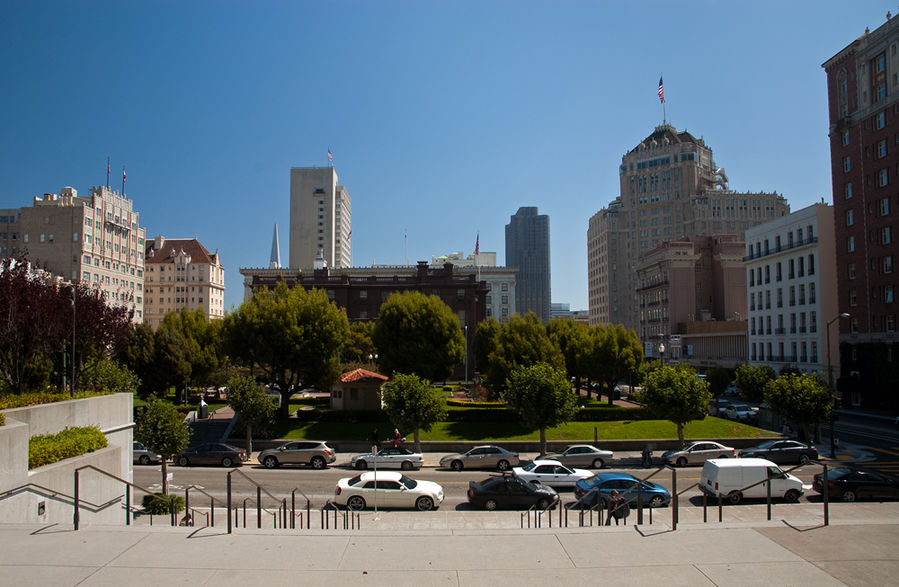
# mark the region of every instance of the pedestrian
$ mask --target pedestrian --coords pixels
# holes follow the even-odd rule
[[[648,444],[644,446],[642,453],[642,466],[647,467],[651,467],[652,463],[652,452]]]
[[[617,526],[620,520],[625,520],[626,525],[626,518],[629,513],[629,506],[625,503],[625,499],[617,490],[613,490],[608,505],[608,513],[606,523],[607,526],[611,524],[613,517]]]
[[[380,442],[378,434],[378,428],[374,427],[371,432],[370,440],[372,445],[376,449],[380,449]]]
[[[398,429],[395,429],[394,432],[393,446],[394,448],[398,447],[401,443],[402,442],[402,438]]]

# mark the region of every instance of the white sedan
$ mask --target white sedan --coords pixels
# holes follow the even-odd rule
[[[398,472],[382,472],[366,472],[351,478],[343,478],[339,480],[335,492],[335,503],[343,505],[352,510],[359,510],[373,506],[376,502],[379,507],[390,508],[412,508],[422,511],[437,509],[444,499],[443,487],[431,481],[416,481]]]
[[[374,467],[376,460],[378,469],[385,469],[390,468],[406,470],[421,469],[424,460],[423,454],[414,452],[404,447],[387,447],[379,450],[376,456],[370,454],[357,455],[351,459],[351,466],[359,470],[366,470]]]
[[[577,481],[593,477],[595,473],[582,469],[571,469],[554,460],[536,460],[521,467],[513,467],[513,472],[520,478],[527,481],[554,487],[574,487]]]

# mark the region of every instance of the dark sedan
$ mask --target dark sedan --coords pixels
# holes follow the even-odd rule
[[[777,440],[764,443],[756,447],[745,449],[740,452],[740,457],[764,458],[778,464],[806,464],[812,461],[817,461],[819,457],[817,449],[813,446],[791,440]]]
[[[647,481],[641,481],[631,475],[623,473],[600,473],[588,479],[578,481],[575,486],[574,493],[577,499],[583,499],[582,503],[589,508],[597,504],[597,495],[601,496],[603,503],[607,504],[610,499],[613,490],[619,493],[631,507],[635,507],[641,494],[644,506],[653,507],[664,507],[670,503],[671,496],[667,489],[660,485]]]
[[[861,499],[894,499],[899,498],[899,483],[895,479],[876,472],[846,468],[837,468],[827,471],[828,492],[830,498],[851,502]],[[822,474],[818,473],[813,477],[813,489],[819,493],[823,493]]]
[[[539,509],[544,509],[557,500],[558,496],[555,490],[545,485],[535,485],[510,474],[493,476],[478,483],[473,481],[469,483],[468,500],[472,505],[491,511],[501,508],[507,508],[526,509],[536,505]]]
[[[195,465],[220,465],[226,467],[239,466],[248,459],[246,452],[240,449],[224,443],[207,443],[186,449],[177,459],[178,464],[182,466]]]

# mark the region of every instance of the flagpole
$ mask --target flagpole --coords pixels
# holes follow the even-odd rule
[[[110,186],[109,182],[110,178],[110,157],[107,157],[107,172],[106,185],[107,191],[109,190]]]
[[[126,176],[125,169],[125,165],[123,165],[122,182],[122,189],[121,196],[124,197],[125,195],[125,182]]]

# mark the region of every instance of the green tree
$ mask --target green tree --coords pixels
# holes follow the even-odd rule
[[[253,426],[270,421],[275,413],[275,405],[270,397],[266,393],[262,385],[250,377],[235,377],[228,381],[228,404],[239,416],[246,426],[246,443],[248,457],[252,452],[252,440]]]
[[[547,334],[560,350],[564,358],[566,374],[574,383],[577,396],[580,392],[581,381],[589,377],[589,358],[593,348],[593,344],[590,327],[584,323],[562,318],[558,318],[549,321],[546,326]],[[588,398],[590,395],[590,391],[588,386]]]
[[[730,369],[716,366],[709,370],[707,376],[707,380],[709,384],[709,390],[713,397],[717,399],[721,395],[722,395],[733,380],[733,375]]]
[[[152,397],[141,412],[135,427],[135,438],[142,443],[150,450],[162,455],[162,494],[168,494],[167,475],[167,461],[182,452],[188,445],[190,437],[190,430],[179,413],[171,403]]]
[[[661,365],[659,369],[647,373],[643,386],[643,398],[648,408],[660,418],[666,419],[676,424],[679,441],[684,442],[683,427],[688,421],[701,420],[706,417],[711,397],[708,387],[708,383],[698,378],[691,367],[682,364],[674,366]]]
[[[186,397],[181,400],[184,389],[190,379],[191,371],[191,365],[188,355],[186,339],[176,327],[163,323],[161,323],[154,334],[154,357],[152,366],[148,374],[151,384],[151,390],[164,394],[174,385],[179,403],[186,402]]]
[[[528,312],[524,317],[514,313],[508,323],[501,324],[493,340],[493,348],[488,355],[488,364],[485,372],[487,384],[492,393],[502,395],[512,372],[518,367],[529,366],[542,362],[564,372],[565,360],[560,350],[547,335],[545,326],[534,312]]]
[[[768,382],[765,388],[764,399],[772,409],[780,414],[788,422],[802,426],[805,440],[809,438],[809,426],[827,420],[830,416],[832,408],[832,398],[830,392],[811,374],[786,374]]]
[[[376,355],[377,351],[373,341],[373,334],[375,326],[375,322],[371,321],[360,322],[350,324],[349,331],[341,349],[341,361],[345,364],[363,364],[369,361],[368,357]]]
[[[744,364],[737,368],[735,375],[735,383],[740,390],[743,397],[748,401],[757,403],[762,401],[767,384],[776,378],[776,374],[771,368],[766,365],[760,365]]]
[[[430,386],[430,382],[413,374],[394,373],[393,378],[383,387],[383,399],[385,408],[392,423],[400,430],[413,430],[415,451],[421,452],[420,437],[420,430],[429,431],[434,423],[442,420],[445,415],[445,403],[439,392]]]
[[[99,391],[107,391],[117,393],[127,393],[134,394],[137,390],[140,383],[139,377],[124,365],[111,359],[104,359],[98,363],[94,370],[80,383],[83,388]]]
[[[139,377],[138,394],[143,400],[153,394],[156,376],[154,372],[158,369],[155,364],[155,334],[151,327],[145,323],[133,325],[130,331],[127,344],[117,358],[123,362],[129,369]]]
[[[207,320],[205,313],[199,308],[193,311],[183,308],[179,311],[173,311],[166,314],[162,323],[179,332],[185,340],[185,356],[191,366],[190,375],[190,380],[193,385],[205,386],[222,361],[223,357],[221,326],[221,320]]]
[[[494,349],[498,335],[502,327],[496,319],[492,317],[480,322],[477,326],[473,343],[473,353],[475,361],[475,372],[486,372],[489,364],[489,355]]]
[[[373,334],[373,341],[378,350],[380,367],[388,376],[395,372],[416,374],[432,381],[445,380],[464,359],[465,341],[458,317],[438,296],[427,296],[419,292],[407,291],[391,294],[381,307]]]
[[[534,365],[518,367],[512,371],[503,396],[510,408],[516,412],[527,426],[539,429],[541,454],[546,454],[546,428],[562,425],[573,417],[577,409],[576,397],[572,394],[569,381],[562,370],[545,363],[539,363]]]
[[[638,368],[643,360],[643,348],[635,331],[626,329],[622,324],[611,324],[606,327],[600,325],[593,328],[593,351],[588,359],[588,369],[591,379],[595,380],[605,387],[608,395],[608,404],[613,404],[615,386],[620,381],[627,380]]]
[[[289,288],[282,281],[273,290],[259,289],[235,311],[226,316],[224,326],[225,345],[231,358],[249,366],[258,366],[268,380],[276,384],[282,396],[279,418],[287,418],[289,414],[289,399],[295,387],[300,384],[328,388],[337,376],[339,368],[339,351],[346,338],[349,328],[345,312],[329,300],[325,291],[316,289],[308,291],[301,287]]]

